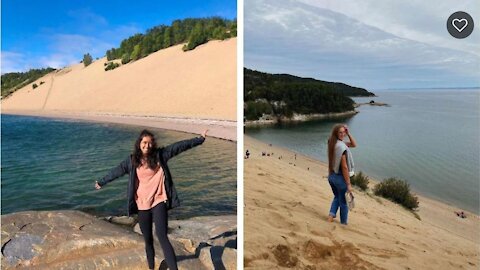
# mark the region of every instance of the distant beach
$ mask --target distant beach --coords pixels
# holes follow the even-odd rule
[[[12,110],[2,114],[5,115],[12,115],[35,116],[56,119],[71,119],[94,122],[113,123],[164,129],[197,134],[201,134],[204,130],[209,129],[208,136],[231,141],[236,141],[236,121],[222,120],[173,117],[169,117],[142,115],[134,115],[114,113],[111,114],[105,113],[71,112],[48,111]]]

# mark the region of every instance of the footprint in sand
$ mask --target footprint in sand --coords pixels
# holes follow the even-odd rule
[[[296,266],[298,262],[298,260],[297,256],[293,256],[291,255],[292,251],[291,250],[288,246],[282,245],[277,245],[272,251],[276,260],[278,265],[282,267],[287,267],[291,268]]]

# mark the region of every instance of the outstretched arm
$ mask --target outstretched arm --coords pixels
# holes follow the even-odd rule
[[[185,151],[201,144],[205,141],[208,130],[206,130],[202,133],[201,137],[198,137],[191,139],[180,141],[170,145],[166,146],[163,150],[163,157],[167,160]]]
[[[117,166],[110,170],[110,172],[104,177],[95,183],[95,188],[98,189],[110,182],[128,173],[129,173],[129,166],[128,166],[131,161],[131,157],[129,156],[128,158],[123,161]]]

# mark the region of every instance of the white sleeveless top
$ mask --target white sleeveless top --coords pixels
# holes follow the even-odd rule
[[[348,146],[342,141],[341,140],[337,140],[334,151],[334,171],[337,175],[339,173],[339,169],[341,164],[341,158],[344,152],[346,151],[346,155],[347,165],[350,177],[354,175],[354,163],[352,154]]]

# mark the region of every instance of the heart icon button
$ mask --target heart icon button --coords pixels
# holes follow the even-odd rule
[[[475,24],[472,17],[468,13],[461,11],[457,11],[450,15],[447,20],[446,25],[447,30],[449,34],[453,37],[458,39],[462,39],[467,37],[473,32]]]
[[[468,24],[468,20],[464,18],[460,19],[455,18],[455,19],[452,20],[452,24],[455,29],[459,32],[461,32],[466,28]]]

